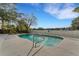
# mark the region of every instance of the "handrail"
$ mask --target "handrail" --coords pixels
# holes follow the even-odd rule
[[[35,43],[35,39],[33,35],[33,43],[32,47],[28,53],[27,56],[32,52],[33,48],[37,48],[36,45],[36,44],[41,42],[45,40],[43,39],[42,41],[36,42]],[[33,55],[35,55],[42,47],[40,49],[36,51]]]

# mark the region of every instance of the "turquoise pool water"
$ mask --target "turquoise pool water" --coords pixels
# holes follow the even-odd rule
[[[55,36],[47,36],[43,35],[45,36],[41,35],[29,34],[23,34],[18,36],[25,39],[27,39],[33,42],[34,40],[34,43],[44,44],[42,45],[46,46],[55,46],[59,44],[63,39],[63,38]]]

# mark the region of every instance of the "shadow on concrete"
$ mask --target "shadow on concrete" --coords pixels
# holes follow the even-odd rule
[[[43,46],[39,48],[32,56],[33,56],[41,50],[44,46]]]

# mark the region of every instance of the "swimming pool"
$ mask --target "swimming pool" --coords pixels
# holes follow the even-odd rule
[[[22,34],[18,36],[25,39],[27,39],[33,42],[34,40],[34,43],[44,44],[42,45],[49,47],[58,45],[63,39],[62,37],[54,36],[41,35],[31,34]]]

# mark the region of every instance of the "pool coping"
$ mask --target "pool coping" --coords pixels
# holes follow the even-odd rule
[[[23,34],[27,34],[38,35],[43,36],[54,37],[59,38],[63,40],[65,38],[63,36],[55,35],[44,34],[40,34],[32,33],[23,33]],[[22,35],[22,34],[18,34],[18,36],[21,35]]]
[[[47,56],[45,55],[49,56],[53,55],[51,56],[61,56],[59,55],[64,56],[62,55],[66,56],[70,56],[68,55],[74,56],[72,55],[76,56],[79,55],[78,51],[79,53],[79,48],[78,50],[79,46],[78,45],[79,43],[78,42],[78,41],[73,40],[76,38],[72,39],[71,37],[64,37],[64,40],[56,47],[48,48],[50,47],[45,47],[36,54],[36,56]],[[17,38],[19,41],[23,40],[24,41],[23,37],[22,39],[19,39],[21,37],[18,38],[15,37],[16,40]],[[31,41],[26,40],[29,42],[26,44],[31,45],[30,42]],[[17,36],[18,37],[18,35],[21,35],[19,34],[13,36]],[[26,47],[31,47],[29,46],[28,46]],[[75,43],[78,43],[78,44],[77,44]],[[16,55],[15,53],[14,55]],[[6,44],[7,44],[7,43],[6,42]],[[9,43],[8,42],[8,44],[9,44]],[[16,46],[16,45],[15,44],[15,46]],[[6,51],[7,51],[7,50],[6,49]],[[54,50],[56,51],[53,51]],[[43,53],[43,51],[44,51],[44,52]],[[53,52],[53,53],[52,54],[52,52]],[[54,55],[54,53],[55,53],[55,54]],[[12,54],[11,53],[11,55],[12,55]],[[22,55],[22,54],[21,53],[21,55]]]

